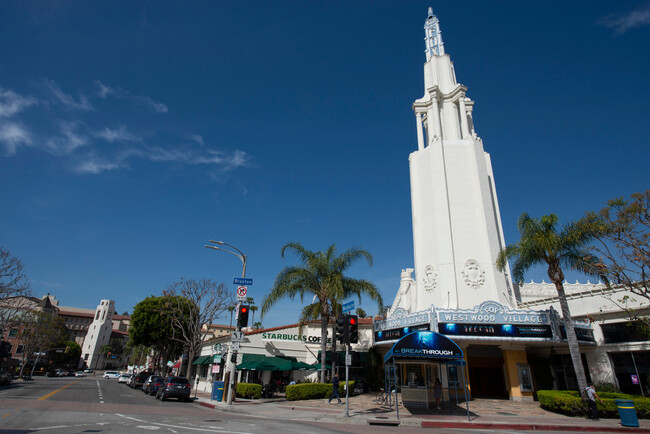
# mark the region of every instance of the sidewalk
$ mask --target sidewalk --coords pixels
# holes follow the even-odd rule
[[[230,406],[223,402],[211,401],[208,393],[198,392],[196,403],[211,408],[258,417],[353,424],[364,424],[393,425],[432,428],[448,428],[502,430],[532,430],[586,432],[621,432],[650,433],[650,419],[639,420],[640,427],[623,427],[618,419],[601,419],[597,421],[581,418],[564,416],[540,409],[538,402],[519,402],[504,400],[477,399],[470,402],[470,418],[468,418],[465,405],[453,407],[453,414],[449,413],[449,408],[438,410],[409,410],[400,405],[398,421],[395,411],[378,405],[374,402],[375,394],[365,394],[349,398],[349,418],[345,414],[345,404],[338,406],[334,401],[329,406],[326,399],[298,401],[286,401],[284,397],[270,399],[248,400],[239,399]]]

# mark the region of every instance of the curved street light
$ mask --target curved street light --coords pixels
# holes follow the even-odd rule
[[[238,248],[232,245],[222,241],[209,240],[210,243],[227,246],[235,250],[234,251],[211,245],[204,245],[204,247],[219,251],[221,251],[235,255],[242,261],[242,278],[245,278],[247,260],[247,256]],[[234,378],[236,374],[236,363],[232,360],[236,358],[237,351],[232,350],[232,341],[229,350],[229,355],[227,361],[231,363],[230,370],[229,387],[228,389],[227,404],[231,406],[234,392]],[[236,332],[241,332],[238,319],[241,302],[238,301],[236,307],[236,315],[235,319],[236,327]]]

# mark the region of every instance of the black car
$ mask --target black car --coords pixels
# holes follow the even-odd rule
[[[181,400],[190,401],[191,387],[190,382],[186,378],[170,376],[165,379],[158,389],[156,396],[157,399],[165,400],[166,398],[175,397]]]
[[[143,392],[147,394],[150,393],[150,389],[152,384],[156,381],[158,380],[162,380],[162,377],[155,375],[150,375],[145,382],[142,387]]]
[[[137,374],[131,379],[130,383],[126,383],[131,387],[135,389],[135,388],[142,387],[147,379],[151,374],[151,373],[143,371]]]

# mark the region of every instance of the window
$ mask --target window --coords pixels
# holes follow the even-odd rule
[[[17,355],[19,354],[23,354],[24,349],[23,345],[18,345],[16,348],[15,354]]]
[[[639,322],[630,321],[628,322],[612,323],[600,325],[603,335],[605,343],[619,343],[641,341],[647,341],[647,336],[644,331],[642,324]]]
[[[84,357],[84,361],[87,361],[89,357],[89,354],[85,354]]]
[[[17,337],[18,333],[18,328],[13,328],[9,330],[8,337],[9,339],[13,339]]]

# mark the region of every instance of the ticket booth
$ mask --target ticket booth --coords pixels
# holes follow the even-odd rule
[[[457,344],[442,334],[430,331],[417,331],[406,335],[394,344],[384,358],[386,378],[386,390],[396,394],[401,391],[402,402],[407,406],[426,408],[432,408],[436,403],[436,387],[440,390],[443,400],[451,413],[452,408],[450,403],[454,402],[458,404],[461,400],[465,401],[469,420],[469,397],[467,392],[463,352]]]

